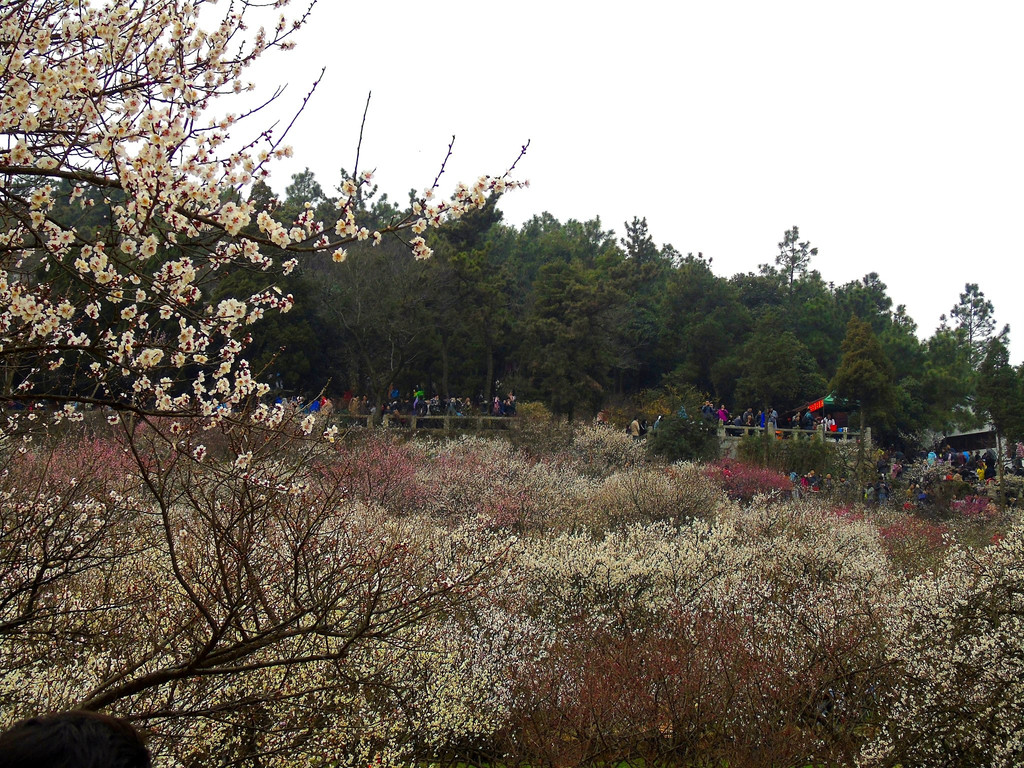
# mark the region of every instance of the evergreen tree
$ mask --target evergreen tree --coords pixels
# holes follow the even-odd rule
[[[793,298],[784,315],[786,329],[792,332],[809,351],[811,360],[820,374],[827,379],[835,369],[839,359],[841,342],[847,317],[841,317],[830,288],[817,270],[809,270],[794,285]]]
[[[784,284],[788,289],[788,296],[792,299],[796,280],[807,272],[812,256],[816,256],[818,252],[817,247],[812,248],[809,241],[800,242],[798,226],[793,227],[785,232],[783,241],[778,244],[779,253],[776,257],[775,262],[782,277]]]
[[[855,315],[868,322],[876,334],[880,335],[889,324],[893,302],[887,293],[887,286],[874,271],[862,277],[860,281],[852,281],[837,288],[835,292],[836,305],[844,323]]]
[[[860,429],[862,434],[869,418],[880,423],[886,422],[895,403],[892,365],[886,356],[877,337],[867,322],[855,316],[848,322],[846,335],[841,346],[843,354],[837,371],[831,382],[831,388],[839,398],[859,401]]]
[[[971,404],[974,380],[974,373],[970,366],[968,351],[955,330],[949,327],[946,318],[942,315],[939,327],[926,343],[926,353],[922,376],[922,398],[928,405],[929,416],[928,425],[942,431],[946,431],[979,425]]]
[[[1004,341],[1008,328],[1003,333],[989,340],[986,349],[986,354],[980,365],[976,400],[978,408],[987,413],[996,431],[997,441],[997,454],[1001,459],[996,463],[1000,486],[1002,486],[1002,438],[1015,439],[1024,437],[1024,393],[1019,376],[1010,364],[1008,350]]]
[[[620,296],[599,279],[597,272],[574,260],[570,262],[554,262],[541,268],[535,288],[534,304],[530,313],[522,354],[530,375],[531,384],[544,398],[555,413],[566,414],[571,420],[577,411],[596,410],[605,395],[614,358],[614,351],[611,341],[614,337],[613,319]]]
[[[646,218],[634,217],[632,221],[623,223],[627,234],[621,241],[627,257],[638,264],[646,264],[658,261],[660,257],[659,251],[649,232]]]
[[[886,356],[893,365],[896,396],[897,401],[891,422],[892,430],[909,440],[929,423],[929,410],[923,392],[924,371],[926,362],[926,348],[917,337],[917,324],[907,315],[905,305],[898,305],[879,334],[879,341]]]
[[[466,373],[458,379],[459,393],[482,392],[487,402],[494,394],[495,355],[508,329],[511,318],[508,306],[510,293],[504,289],[513,282],[510,274],[511,266],[504,257],[508,253],[490,239],[491,233],[500,229],[501,213],[492,202],[462,217],[458,222],[433,234],[430,241],[435,255],[427,264],[437,290],[430,300],[430,316],[437,335],[440,355],[440,392],[447,397],[451,396],[451,371],[461,367]],[[478,375],[485,370],[482,381]]]
[[[988,342],[995,330],[994,308],[991,301],[987,300],[977,284],[965,284],[965,291],[960,294],[958,303],[950,312],[951,319],[956,323],[955,330],[958,337],[966,347],[968,355],[968,363],[972,369],[977,369],[985,355]]]
[[[770,405],[780,412],[823,395],[828,382],[819,372],[807,347],[792,333],[781,329],[780,323],[761,324],[744,346],[740,366],[741,375],[736,386],[736,408],[747,406],[764,409]]]
[[[617,282],[625,295],[616,329],[618,353],[615,366],[617,374],[617,388],[620,393],[627,388],[633,390],[654,386],[663,371],[656,368],[656,349],[663,325],[659,307],[668,274],[671,269],[671,256],[664,258],[649,233],[646,219],[634,218],[632,222],[625,222],[626,236],[620,240],[624,253],[624,259],[609,263],[608,278]]]
[[[701,254],[687,254],[669,274],[660,301],[661,330],[658,349],[659,367],[704,392],[715,392],[718,399],[729,397],[729,393],[715,383],[720,380],[716,373],[733,368],[724,361],[738,354],[743,340],[750,328],[750,314],[740,301],[740,292],[732,282],[716,276],[712,273],[710,261]]]

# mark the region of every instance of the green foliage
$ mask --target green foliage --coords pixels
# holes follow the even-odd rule
[[[791,332],[781,330],[777,324],[765,322],[760,325],[744,346],[740,364],[741,374],[736,386],[736,402],[752,404],[760,408],[773,406],[780,411],[799,405],[823,394],[826,387],[826,382],[805,345]]]
[[[860,406],[862,432],[868,416],[872,419],[884,419],[895,403],[895,394],[892,384],[893,373],[891,364],[885,355],[877,338],[868,323],[856,317],[852,317],[847,326],[846,336],[842,344],[843,356],[838,369],[831,383],[832,390],[841,398],[858,401]]]
[[[662,378],[662,387],[654,389],[644,390],[606,409],[613,414],[625,417],[622,421],[626,424],[636,413],[653,423],[659,415],[666,417],[670,415],[692,415],[700,413],[700,407],[707,398],[707,394],[688,384],[686,380],[672,375],[667,375]]]
[[[986,354],[979,368],[977,391],[977,404],[980,409],[988,413],[993,425],[1001,436],[1013,440],[1024,437],[1024,392],[1018,372],[1011,367],[1007,348],[1002,339],[997,336],[988,341]]]
[[[626,222],[621,238],[597,220],[561,222],[545,212],[516,229],[505,225],[494,201],[440,230],[427,231],[434,259],[415,263],[400,239],[352,245],[344,265],[310,258],[281,284],[297,298],[291,314],[250,326],[254,342],[247,353],[257,371],[271,360],[293,390],[315,390],[331,379],[333,389],[365,392],[375,398],[392,382],[404,391],[419,384],[443,396],[504,395],[513,386],[520,398],[542,400],[554,413],[587,419],[613,402],[630,402],[637,393],[679,385],[707,393],[733,410],[771,405],[781,412],[823,395],[830,380],[861,391],[865,421],[883,441],[909,444],[926,428],[945,430],[974,425],[981,419],[971,403],[979,383],[970,352],[987,331],[991,304],[970,284],[952,314],[956,327],[943,324],[925,345],[917,340],[917,327],[902,305],[895,308],[878,273],[835,287],[810,267],[815,251],[794,226],[784,234],[775,263],[762,265],[759,273],[721,278],[702,254],[683,256],[668,244],[659,248],[643,217]],[[281,203],[264,183],[254,185],[249,198],[274,207],[277,220],[290,223],[310,205],[330,225],[334,202],[308,170],[294,176]],[[408,214],[371,188],[360,188],[360,214],[382,225]],[[223,280],[211,297],[263,287],[267,279],[260,272],[241,272]],[[856,316],[876,338],[849,357],[848,323]],[[103,227],[105,219],[94,210],[83,228]],[[658,410],[640,409],[653,420]]]
[[[878,274],[873,272],[862,277],[860,281],[852,281],[843,285],[836,289],[835,296],[837,307],[846,323],[851,317],[856,316],[867,322],[875,333],[881,335],[890,324],[892,300],[887,293],[887,287]]]
[[[717,458],[719,451],[719,445],[716,426],[698,416],[683,418],[675,415],[662,419],[657,429],[649,432],[647,439],[647,449],[653,455],[670,462],[695,460],[708,461]]]
[[[659,367],[700,390],[715,393],[721,399],[725,394],[716,384],[715,367],[739,347],[750,326],[750,314],[740,301],[740,293],[731,282],[718,278],[711,272],[711,264],[700,255],[689,254],[668,275],[661,301],[662,328],[658,347]]]
[[[928,341],[922,374],[921,395],[928,411],[928,425],[946,432],[965,427],[978,426],[978,419],[969,406],[969,399],[974,383],[974,376],[965,347],[959,340],[956,333],[943,323]]]
[[[471,212],[443,230],[432,233],[430,241],[435,254],[428,264],[434,291],[428,298],[429,318],[437,339],[439,353],[428,378],[439,382],[441,395],[482,392],[488,402],[495,394],[505,395],[494,390],[496,366],[509,356],[511,346],[505,341],[515,318],[513,309],[514,295],[507,287],[516,284],[515,267],[510,258],[512,246],[508,231],[500,226],[501,214],[492,198],[483,208]]]
[[[520,450],[537,456],[549,453],[556,453],[567,448],[572,442],[572,430],[567,420],[552,412],[544,403],[532,401],[517,403],[517,415],[511,426],[510,436],[513,446]]]
[[[960,294],[958,304],[951,309],[950,316],[956,323],[954,331],[959,341],[965,345],[969,364],[973,368],[978,368],[985,354],[986,346],[995,331],[994,307],[991,301],[987,300],[977,284],[966,284],[964,292]]]
[[[661,299],[671,267],[671,261],[659,252],[648,230],[646,219],[634,218],[632,222],[625,222],[626,236],[621,242],[624,252],[624,259],[612,268],[611,275],[619,279],[623,296],[616,322],[616,356],[614,367],[620,390],[624,386],[634,389],[655,385],[662,371],[655,353],[664,321],[661,315]]]
[[[843,476],[847,473],[844,458],[836,442],[823,440],[816,436],[811,438],[779,439],[771,432],[763,432],[759,434],[748,434],[741,439],[738,448],[739,458],[746,462],[786,472],[794,471],[802,475],[813,469],[820,477],[830,473],[837,477]]]
[[[555,413],[567,415],[571,419],[575,413],[594,414],[605,396],[612,362],[612,309],[621,296],[600,280],[596,271],[578,260],[567,262],[552,262],[539,270],[534,306],[528,320],[524,350],[532,383]]]
[[[779,243],[779,253],[776,257],[775,262],[784,281],[787,286],[790,299],[792,299],[796,280],[807,272],[812,256],[817,256],[818,248],[811,248],[809,241],[799,242],[799,228],[795,226],[785,232],[783,241]]]
[[[810,353],[810,359],[816,363],[816,373],[824,378],[835,369],[838,362],[845,318],[833,294],[818,272],[814,269],[795,285],[795,299],[785,313],[788,327]]]

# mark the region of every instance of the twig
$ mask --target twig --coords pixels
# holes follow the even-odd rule
[[[446,165],[453,153],[453,148],[455,139],[455,135],[453,135],[447,151],[447,153],[442,163],[439,171],[432,185],[431,189],[437,189],[439,186],[439,181],[442,174],[444,173]]]
[[[364,130],[371,98],[372,96],[372,90],[368,94],[360,127],[359,136],[357,146],[355,162],[352,174],[353,180],[358,179],[358,170],[363,139]]]
[[[505,178],[510,176],[516,167],[519,161],[523,158],[526,153],[531,141],[528,138],[526,144],[522,145],[520,152],[516,159],[501,178]]]

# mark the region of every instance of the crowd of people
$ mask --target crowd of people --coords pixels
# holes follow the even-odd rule
[[[516,396],[512,390],[504,397],[496,396],[489,400],[481,394],[475,398],[441,397],[436,391],[429,398],[422,387],[415,387],[404,396],[397,387],[391,386],[385,401],[377,407],[366,395],[358,396],[347,390],[341,397],[339,408],[348,415],[363,417],[380,413],[401,422],[411,416],[421,417],[434,416],[466,417],[485,416],[507,417],[516,416]],[[320,407],[315,409],[316,397],[305,408],[319,410],[334,406],[328,398],[322,398]]]
[[[834,479],[831,473],[818,474],[814,469],[802,475],[792,470],[788,475],[792,485],[791,497],[796,499],[817,494],[832,496],[840,500],[850,502],[860,500],[869,506],[884,505],[895,497],[888,477],[880,474],[876,480],[859,487],[845,477]]]
[[[812,431],[839,432],[840,428],[832,415],[823,411],[819,416],[809,409],[798,409],[780,418],[778,411],[770,405],[764,409],[756,411],[749,407],[741,413],[732,415],[723,403],[716,409],[712,401],[705,400],[701,409],[702,417],[707,421],[734,428],[775,430],[782,429]],[[727,430],[731,434],[742,434],[735,430]]]
[[[937,476],[941,483],[953,483],[962,488],[971,489],[964,496],[995,498],[999,489],[997,485],[1000,459],[992,448],[972,452],[955,450],[945,443],[939,450],[924,452],[917,458]],[[1024,476],[1024,443],[1019,442],[1008,450],[1002,461],[1002,473],[1004,478],[1012,476]],[[929,504],[936,489],[924,483],[912,483],[908,491],[909,496],[919,504]],[[1004,492],[1008,504],[1016,505],[1018,501],[1015,494],[1011,492]]]
[[[909,457],[899,451],[878,450],[874,458],[874,479],[859,486],[844,477],[837,480],[829,473],[821,475],[812,470],[802,475],[792,470],[788,475],[793,485],[792,496],[796,498],[818,493],[828,494],[849,502],[860,501],[869,506],[885,505],[891,502],[910,508],[930,508],[940,497],[944,499],[979,499],[995,501],[998,494],[998,459],[995,450],[957,451],[947,444],[940,449],[920,452]],[[1003,476],[1024,475],[1024,443],[1018,443],[1004,461]],[[1005,493],[1005,502],[1014,507],[1019,501],[1011,490]],[[917,469],[909,480],[904,476],[912,466]],[[946,489],[941,488],[945,483],[956,484]]]

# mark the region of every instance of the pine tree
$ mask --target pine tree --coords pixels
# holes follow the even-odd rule
[[[858,459],[859,466],[863,458],[863,439],[867,418],[881,418],[895,405],[895,388],[893,384],[893,367],[885,354],[877,337],[868,323],[855,316],[850,319],[841,348],[843,354],[837,371],[831,382],[831,387],[835,394],[841,398],[859,401],[861,444]]]
[[[977,369],[986,353],[987,345],[995,330],[994,307],[991,301],[987,300],[977,284],[966,284],[964,292],[960,294],[958,304],[951,309],[951,319],[955,321],[955,332],[960,340],[966,347],[971,368]]]
[[[1022,402],[1023,388],[1020,378],[1009,362],[1009,353],[1004,339],[1009,328],[999,335],[990,339],[986,347],[986,354],[979,368],[976,402],[979,409],[987,412],[996,431],[998,460],[997,465],[998,484],[1002,489],[1002,439],[1020,437],[1024,431],[1024,406]]]

